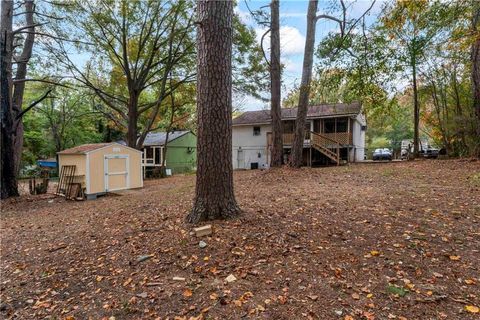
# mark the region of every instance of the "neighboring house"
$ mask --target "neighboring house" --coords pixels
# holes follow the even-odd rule
[[[320,165],[339,164],[343,162],[355,162],[364,160],[366,120],[359,102],[349,104],[327,104],[310,106],[307,114],[306,133],[303,152],[304,165]],[[233,119],[232,142],[233,169],[249,169],[260,168],[268,166],[270,161],[271,138],[271,118],[269,109],[259,111],[248,111]],[[282,120],[284,128],[283,140],[285,161],[288,159],[293,141],[295,121],[297,113],[297,108],[283,108],[282,113]]]
[[[171,131],[168,136],[168,141],[166,145],[167,149],[165,163],[166,168],[171,170],[173,174],[187,172],[195,170],[196,166],[196,135],[189,131]],[[160,168],[165,154],[165,144],[167,136],[167,132],[150,132],[147,135],[143,144],[143,163],[146,173],[148,174],[156,168]]]

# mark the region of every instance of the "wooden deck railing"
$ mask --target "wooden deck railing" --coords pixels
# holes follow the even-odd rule
[[[287,133],[283,134],[283,144],[286,145],[292,145],[293,143],[294,137],[294,133]],[[267,144],[268,146],[272,145],[272,134],[273,133],[269,132],[267,134]]]
[[[332,160],[339,166],[340,160],[340,151],[341,143],[323,134],[316,133],[314,132],[310,132],[311,139],[310,137],[311,146],[319,151]]]
[[[346,132],[340,132],[336,133],[314,133],[319,134],[324,137],[342,145],[352,145],[352,133]],[[293,144],[294,137],[294,133],[284,133],[283,136],[283,144],[288,146]],[[268,146],[272,145],[272,133],[268,131],[267,136],[267,144]],[[311,139],[310,134],[307,130],[305,140]]]
[[[320,133],[321,135],[329,138],[340,143],[342,145],[351,145],[352,143],[352,133],[350,132],[339,132],[335,133]]]

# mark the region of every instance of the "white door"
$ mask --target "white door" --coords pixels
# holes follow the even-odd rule
[[[244,161],[245,163],[244,157],[244,153],[242,149],[238,149],[237,152],[237,168],[240,169],[244,169]]]
[[[128,155],[105,155],[104,162],[105,189],[105,192],[118,190],[129,189],[129,159]]]

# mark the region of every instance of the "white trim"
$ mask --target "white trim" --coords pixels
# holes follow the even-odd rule
[[[109,144],[100,148],[99,148],[85,152],[75,153],[65,153],[59,152],[56,154],[74,154],[72,155],[78,154],[83,155],[96,152],[112,146],[115,145],[126,148],[130,150],[135,151],[141,153],[142,151],[127,146],[119,143],[117,142],[113,142]]]
[[[86,194],[90,194],[90,160],[88,152],[86,155],[86,179]]]
[[[144,181],[143,177],[144,179],[145,170],[143,164],[143,151],[142,154],[140,164],[140,171],[141,185],[142,189],[144,185]]]
[[[129,172],[130,170],[130,166],[129,155],[127,154],[105,154],[104,157],[104,191],[106,192],[122,190],[129,189],[130,187],[130,176]],[[126,177],[126,188],[108,189],[108,187],[109,179],[107,178],[111,175],[125,175]],[[115,172],[109,173],[108,168],[108,160],[110,159],[126,159],[126,171],[122,172]],[[142,181],[142,187],[143,185],[143,179]]]
[[[128,149],[134,151],[141,153],[143,151],[138,150],[134,148],[129,147],[125,145],[121,144],[117,142],[113,142],[103,147],[86,152],[86,154],[91,153],[97,152],[98,151],[112,146],[113,145],[117,145]]]
[[[362,113],[345,113],[343,114],[328,115],[316,116],[309,116],[305,119],[308,120],[313,120],[330,118],[349,117],[347,116],[355,117]],[[232,124],[232,127],[249,126],[266,125],[270,125],[273,123],[270,121],[268,122],[256,122],[248,123]],[[296,117],[286,117],[281,119],[281,121],[292,121],[296,120]]]
[[[127,175],[128,173],[128,171],[125,171],[121,172],[112,172],[108,174],[109,176],[116,175]]]

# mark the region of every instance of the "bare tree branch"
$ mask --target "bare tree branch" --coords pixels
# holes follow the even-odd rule
[[[47,97],[53,89],[49,89],[39,98],[31,103],[28,107],[24,109],[16,116],[15,120],[19,120],[23,115],[34,107],[45,99],[47,98]]]

